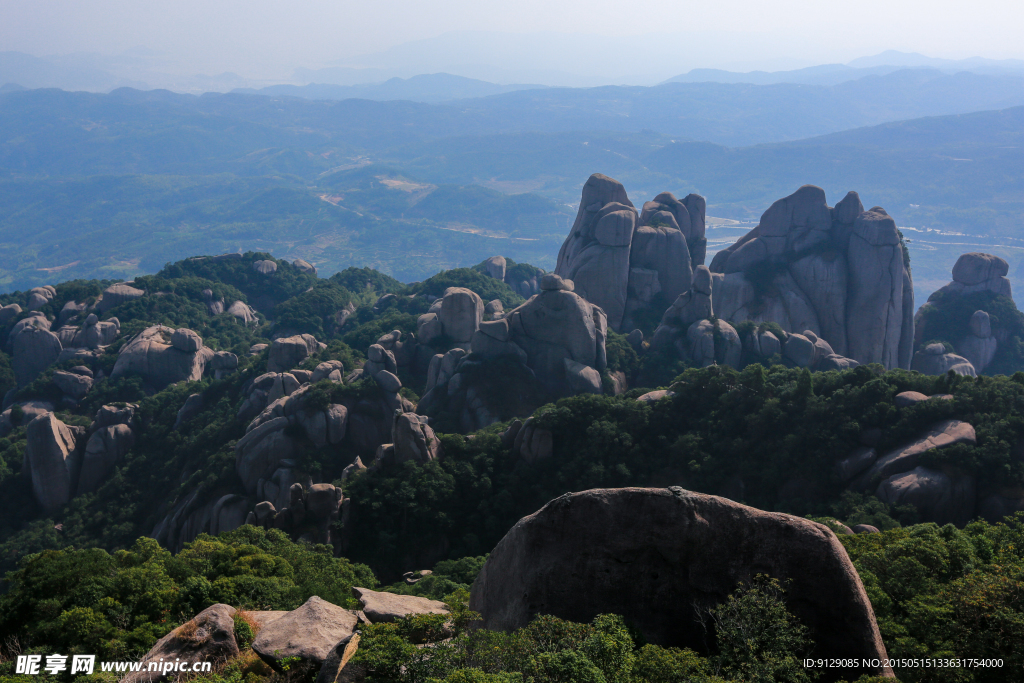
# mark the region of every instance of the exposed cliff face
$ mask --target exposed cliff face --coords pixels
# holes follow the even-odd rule
[[[836,353],[863,363],[881,363],[888,368],[909,368],[913,347],[913,292],[911,276],[895,221],[879,206],[865,211],[856,192],[850,192],[837,206],[828,207],[823,189],[809,185],[774,203],[762,216],[759,225],[734,244],[715,255],[710,268],[715,274],[713,305],[717,316],[731,320],[772,321],[793,332],[809,330],[827,340]]]

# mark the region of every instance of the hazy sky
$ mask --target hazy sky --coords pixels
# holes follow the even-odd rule
[[[918,52],[938,57],[1024,58],[1020,32],[1024,22],[1024,3],[1019,0],[861,0],[842,2],[823,0],[701,0],[697,2],[670,0],[561,0],[379,0],[375,2],[321,0],[0,0],[0,51],[19,51],[41,56],[79,52],[114,54],[140,46],[163,53],[186,68],[212,74],[231,70],[249,78],[278,77],[298,67],[317,68],[333,64],[375,66],[372,59],[355,59],[411,41],[436,37],[449,31],[550,32],[545,41],[559,41],[551,33],[578,34],[577,40],[567,40],[577,61],[602,60],[602,35],[621,46],[635,39],[638,54],[655,47],[676,62],[667,69],[673,73],[696,67],[786,67],[847,60],[889,49]]]

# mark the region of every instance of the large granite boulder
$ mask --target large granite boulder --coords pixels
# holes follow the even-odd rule
[[[977,377],[977,371],[967,358],[956,354],[946,352],[942,343],[932,343],[919,350],[914,354],[911,369],[925,374],[936,375],[944,375],[951,370],[957,374],[963,376]]]
[[[951,523],[963,526],[974,517],[976,501],[975,481],[973,477],[964,474],[951,476],[945,472],[918,466],[909,471],[892,475],[878,486],[876,496],[889,506],[913,505],[924,520],[942,525]]]
[[[62,350],[62,345],[58,337],[47,329],[43,329],[32,324],[21,329],[13,338],[12,344],[13,348],[12,364],[16,380],[20,388],[30,383],[44,370],[58,360]]]
[[[607,367],[605,342],[607,333],[608,318],[600,307],[589,302],[574,291],[574,282],[567,281],[555,275],[546,275],[541,284],[542,292],[507,314],[509,340],[526,354],[526,363],[550,392],[556,395],[569,394],[564,361],[568,359],[601,372]]]
[[[431,614],[448,614],[447,606],[442,602],[422,597],[381,592],[359,587],[352,587],[352,595],[359,600],[362,606],[362,610],[371,623],[390,623],[400,619],[412,616]]]
[[[149,663],[210,662],[215,669],[239,655],[239,649],[234,636],[234,617],[236,610],[229,605],[217,603],[209,607],[159,640],[142,659],[142,671],[129,674],[122,679],[122,683],[153,683],[166,679],[163,671],[148,671]],[[185,680],[194,676],[192,672],[167,672],[167,678],[173,680]]]
[[[449,287],[441,298],[435,301],[429,312],[420,316],[417,322],[416,338],[423,343],[429,343],[444,334],[456,345],[469,346],[484,317],[484,304],[480,296],[471,290],[459,287]]]
[[[29,422],[26,431],[26,446],[25,457],[34,497],[40,506],[48,513],[56,511],[68,502],[75,493],[75,486],[81,464],[76,452],[76,440],[71,430],[52,413],[43,413]]]
[[[713,303],[717,316],[734,321],[750,320],[776,322],[789,333],[809,330],[828,341],[835,354],[863,363],[879,362],[889,368],[910,366],[914,334],[912,284],[898,230],[892,218],[879,206],[865,212],[857,194],[851,191],[837,206],[828,207],[823,190],[809,185],[774,203],[762,216],[759,225],[734,244],[716,254],[710,268],[715,274]]]
[[[104,482],[117,462],[121,461],[134,444],[134,435],[128,424],[118,424],[97,429],[89,438],[86,444],[76,493],[81,494],[94,491]]]
[[[321,346],[313,335],[302,334],[289,337],[276,339],[271,343],[268,364],[268,372],[284,373],[294,368],[307,358],[320,350]]]
[[[593,174],[583,187],[578,213],[569,235],[560,249],[555,274],[574,282],[578,294],[606,311],[610,325],[617,330],[625,313],[630,264],[630,256],[633,233],[638,221],[638,215],[622,184],[602,174]]]
[[[577,218],[560,251],[555,274],[574,282],[576,293],[605,310],[610,327],[617,330],[628,330],[634,327],[633,314],[650,305],[658,294],[671,302],[690,287],[693,269],[702,264],[706,250],[705,225],[705,200],[693,193],[681,201],[669,192],[662,193],[644,205],[639,215],[620,182],[600,174],[593,174],[584,186]]]
[[[396,412],[394,420],[393,433],[396,463],[411,460],[422,463],[438,459],[441,453],[441,443],[428,423],[427,417],[413,413]]]
[[[101,315],[107,311],[123,303],[140,298],[145,295],[144,291],[135,287],[130,283],[120,283],[107,288],[102,294],[96,305],[96,312]]]
[[[861,660],[886,660],[886,654],[866,592],[854,567],[834,533],[824,525],[790,515],[760,511],[725,499],[672,487],[668,489],[602,489],[563,495],[517,523],[496,546],[472,587],[470,608],[481,614],[483,627],[506,631],[526,626],[535,615],[546,614],[584,623],[603,613],[622,614],[650,643],[706,650],[707,633],[695,615],[724,601],[741,583],[749,585],[757,574],[766,574],[788,584],[786,605],[814,635],[814,656],[856,660],[858,667],[827,670],[827,680],[850,679],[866,674],[892,675],[887,667],[860,668]]]
[[[232,303],[228,307],[225,312],[230,315],[236,318],[247,326],[258,324],[258,318],[254,309],[245,303],[239,300]]]
[[[181,330],[176,331],[164,326],[158,325],[146,329],[137,335],[122,348],[110,377],[115,379],[130,373],[142,375],[147,388],[157,391],[171,384],[181,381],[194,381],[201,378],[207,364],[215,353],[207,347],[201,345],[201,340],[194,332],[188,331],[200,344],[199,348],[194,350],[184,350],[185,345],[181,341]],[[177,337],[178,344],[173,343]]]
[[[314,595],[298,608],[267,623],[260,631],[252,645],[252,649],[266,662],[278,671],[282,670],[281,660],[297,656],[303,664],[319,667],[337,643],[352,637],[358,622],[357,614],[326,601]]]
[[[927,452],[960,444],[975,445],[977,441],[974,427],[968,423],[958,420],[943,420],[933,425],[918,438],[896,448],[876,460],[869,470],[854,482],[854,487],[869,491],[879,480],[909,471],[919,466],[922,455]]]
[[[952,344],[957,354],[968,362],[975,373],[966,372],[966,367],[956,370],[960,374],[975,374],[983,372],[994,360],[1000,345],[1009,342],[1009,331],[984,310],[976,310],[969,319],[949,320],[949,316],[962,315],[963,306],[958,303],[961,296],[977,294],[972,303],[983,305],[992,298],[1000,296],[1012,299],[1010,282],[1007,278],[1008,264],[1004,259],[990,254],[968,253],[960,256],[953,268],[953,281],[935,291],[917,313],[915,318],[918,353],[914,359],[917,370],[937,375],[942,365],[937,359],[927,357],[936,353],[930,352],[931,344],[924,346],[924,342],[938,338]],[[958,338],[943,338],[942,334],[949,328],[950,322],[967,328],[967,334]]]

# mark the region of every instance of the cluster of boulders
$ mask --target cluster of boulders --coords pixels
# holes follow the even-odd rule
[[[633,317],[638,310],[649,306],[659,292],[669,302],[689,288],[693,268],[703,263],[706,250],[704,197],[692,194],[680,201],[667,191],[644,205],[642,212],[638,213],[621,183],[601,174],[593,174],[584,186],[578,213],[569,235],[560,249],[555,273],[563,278],[575,282],[576,292],[605,311],[609,325],[616,330],[633,329]]]
[[[1003,516],[1024,509],[1024,491],[1009,489],[980,490],[968,464],[948,463],[940,467],[923,464],[929,453],[960,444],[976,445],[975,427],[966,422],[954,419],[947,419],[934,424],[916,438],[880,454],[876,450],[884,435],[877,429],[866,429],[861,438],[862,446],[836,462],[836,474],[852,491],[873,492],[881,500],[892,506],[912,505],[917,510],[922,521],[963,525],[980,515],[993,522],[1001,520]],[[953,395],[943,394],[928,396],[912,390],[898,394],[895,398],[897,408],[905,410],[925,401],[953,400]]]
[[[836,354],[830,343],[808,328],[801,333],[789,333],[776,324],[774,332],[763,322],[741,336],[731,324],[720,317],[716,318],[714,289],[720,281],[706,266],[699,266],[694,271],[693,280],[687,291],[679,295],[665,313],[650,342],[651,348],[656,351],[674,350],[678,356],[690,363],[703,367],[718,364],[739,368],[749,362],[782,362],[794,367],[804,367],[814,370],[840,370],[858,366],[858,361]]]
[[[501,256],[493,256],[484,261],[484,268],[488,275],[503,282],[519,295],[527,299],[539,292],[539,279],[544,273],[543,269],[537,269],[538,272],[526,278],[516,278],[507,267],[507,260]],[[500,300],[497,305],[501,305]]]
[[[277,672],[299,673],[305,678],[321,683],[335,683],[365,679],[365,669],[351,661],[358,648],[360,637],[357,631],[360,624],[387,623],[419,615],[448,614],[445,603],[416,596],[399,595],[354,587],[351,594],[360,602],[361,610],[348,610],[314,595],[293,611],[239,611],[226,604],[214,604],[159,640],[142,659],[141,671],[124,677],[125,683],[153,683],[164,678],[171,680],[186,680],[192,673],[149,671],[149,663],[188,661],[193,662],[210,662],[218,668],[242,653],[235,626],[235,619],[245,620],[256,635],[250,648],[265,662]]]
[[[62,391],[68,404],[73,405],[84,397],[94,382],[103,378],[96,361],[120,335],[122,323],[115,317],[100,321],[100,316],[118,306],[144,296],[146,292],[129,281],[109,286],[92,305],[68,300],[53,320],[37,309],[53,300],[57,291],[51,286],[35,288],[28,293],[25,310],[17,303],[0,308],[0,325],[21,316],[26,309],[31,312],[15,323],[8,334],[6,348],[12,357],[12,365],[19,390],[25,387],[53,364],[74,361],[78,364],[69,372],[58,370],[53,381]],[[211,360],[213,368],[220,376],[238,366],[232,354],[216,354],[202,346],[200,338],[190,330],[174,330],[161,326],[154,326],[137,335],[122,351],[111,377],[137,371],[146,378],[148,390],[157,390],[173,382],[198,378]],[[226,312],[248,324],[258,322],[255,312],[242,301],[234,301]],[[204,290],[203,297],[211,316],[225,312],[223,300],[214,300],[212,290]],[[5,407],[13,400],[13,391],[5,400]]]
[[[524,627],[539,613],[586,624],[600,614],[621,614],[650,643],[707,652],[708,610],[726,600],[741,585],[750,586],[757,574],[766,574],[788,586],[784,598],[788,609],[811,631],[814,645],[812,657],[827,656],[856,663],[845,669],[828,669],[824,680],[850,679],[865,674],[892,675],[885,665],[886,653],[866,591],[842,544],[828,527],[799,517],[758,510],[721,498],[672,487],[665,489],[626,488],[567,493],[519,521],[493,549],[471,589],[470,608],[481,615],[482,627],[507,631]],[[566,590],[566,577],[572,577],[572,590]]]
[[[424,417],[415,413],[416,406],[399,394],[401,385],[396,358],[414,358],[417,345],[413,336],[403,343],[400,331],[383,335],[369,350],[365,365],[346,376],[343,364],[336,360],[323,361],[310,370],[296,367],[325,348],[310,334],[276,339],[268,346],[268,371],[243,384],[238,419],[248,422],[245,435],[234,444],[236,469],[244,494],[226,492],[218,498],[189,494],[168,510],[151,535],[167,547],[178,549],[201,533],[215,533],[239,527],[251,511],[259,524],[284,529],[295,536],[331,540],[327,530],[331,515],[298,515],[294,495],[320,491],[320,486],[296,464],[299,453],[306,448],[342,447],[364,455],[376,467],[413,458],[424,463],[439,456],[440,444]],[[323,397],[314,391],[314,385],[325,380],[338,385],[365,379],[372,379],[378,391],[375,395],[355,393],[343,396],[337,403],[321,403]],[[202,395],[192,395],[179,410],[177,425],[184,425],[202,409]],[[365,469],[359,457],[346,471]],[[262,353],[267,347],[261,345],[250,352]]]
[[[121,348],[111,374],[111,380],[130,373],[140,375],[149,391],[158,391],[171,384],[182,381],[195,381],[202,377],[207,365],[217,355],[213,350],[203,345],[202,338],[195,332],[186,328],[172,329],[161,324],[144,329]]]
[[[760,224],[731,246],[716,254],[709,269],[715,274],[713,304],[719,317],[732,320],[774,321],[788,331],[810,330],[828,340],[835,352],[861,363],[881,363],[888,368],[909,368],[914,338],[913,286],[900,235],[892,218],[879,206],[865,211],[856,192],[851,192],[833,208],[827,205],[824,190],[807,184],[788,197],[776,201],[761,217]]]
[[[425,393],[419,404],[419,412],[434,416],[445,410],[460,416],[461,428],[472,431],[517,415],[527,414],[550,398],[582,393],[603,393],[602,373],[607,367],[606,349],[607,317],[602,309],[575,293],[573,281],[546,273],[540,280],[540,293],[515,309],[494,313],[490,321],[483,320],[482,301],[475,295],[475,306],[456,305],[463,317],[457,319],[469,338],[444,354],[434,354],[429,363]],[[474,301],[456,288],[451,288],[442,299],[439,309],[442,315],[449,299]],[[438,317],[428,319],[420,329],[420,339],[425,327],[441,320],[446,334],[450,324]],[[505,361],[498,375],[489,371],[499,359]],[[507,391],[494,391],[495,385],[502,385]]]
[[[124,406],[108,405],[101,408],[88,428],[66,425],[44,406],[31,404],[21,407],[21,423],[26,425],[26,443],[23,472],[30,482],[34,498],[41,508],[48,513],[58,510],[77,495],[92,492],[108,479],[115,465],[122,460],[134,443],[133,419],[137,405],[129,404]],[[10,425],[13,419],[12,408],[3,413],[3,421]]]
[[[949,353],[941,343],[924,344],[932,336],[927,322],[932,316],[940,318],[961,296],[982,291],[1012,299],[1011,284],[1007,277],[1009,266],[1005,259],[986,253],[967,253],[960,256],[952,270],[952,281],[933,293],[915,316],[917,353],[913,357],[912,369],[928,374],[944,374],[951,370],[961,375],[974,376],[984,371],[993,361],[1000,345],[1009,342],[1009,331],[1002,325],[993,321],[989,313],[983,310],[976,310],[970,318],[967,333],[957,339],[947,339],[954,351]]]
[[[245,523],[266,528],[275,528],[283,530],[294,539],[317,544],[331,544],[330,524],[340,518],[344,497],[341,488],[325,483],[305,485],[299,482],[294,482],[286,489],[279,489],[277,504],[271,500],[264,500],[256,505],[246,518]],[[280,500],[281,495],[287,496],[284,501]]]

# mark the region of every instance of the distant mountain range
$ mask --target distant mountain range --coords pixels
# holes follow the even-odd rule
[[[45,90],[12,90],[0,95],[0,242],[6,245],[0,262],[0,288],[16,289],[74,277],[126,277],[196,253],[252,247],[316,262],[324,272],[350,265],[372,265],[407,281],[442,268],[478,262],[493,252],[549,268],[575,210],[581,184],[596,171],[622,180],[632,197],[649,198],[662,191],[706,195],[710,215],[748,221],[805,182],[823,186],[833,202],[849,189],[860,190],[866,204],[886,206],[901,225],[973,234],[970,243],[1015,236],[1024,207],[1024,107],[998,107],[1022,90],[1013,77],[912,69],[833,86],[676,83],[650,88],[534,89],[440,104],[359,100],[327,101],[239,94],[185,95],[124,89],[106,95]],[[915,265],[915,278],[929,268],[948,277],[945,252]],[[1001,252],[988,241],[983,245],[1018,265],[1019,251]],[[967,114],[969,107],[989,105],[994,111]],[[930,237],[922,236],[911,247],[925,246]]]
[[[445,73],[417,75],[407,79],[395,77],[382,83],[355,85],[339,85],[326,83],[311,83],[307,85],[275,85],[259,89],[247,88],[233,89],[233,93],[296,97],[321,100],[365,99],[382,101],[405,100],[428,103],[437,103],[459,99],[483,97],[522,90],[542,89],[547,86],[532,84],[502,85]]]

